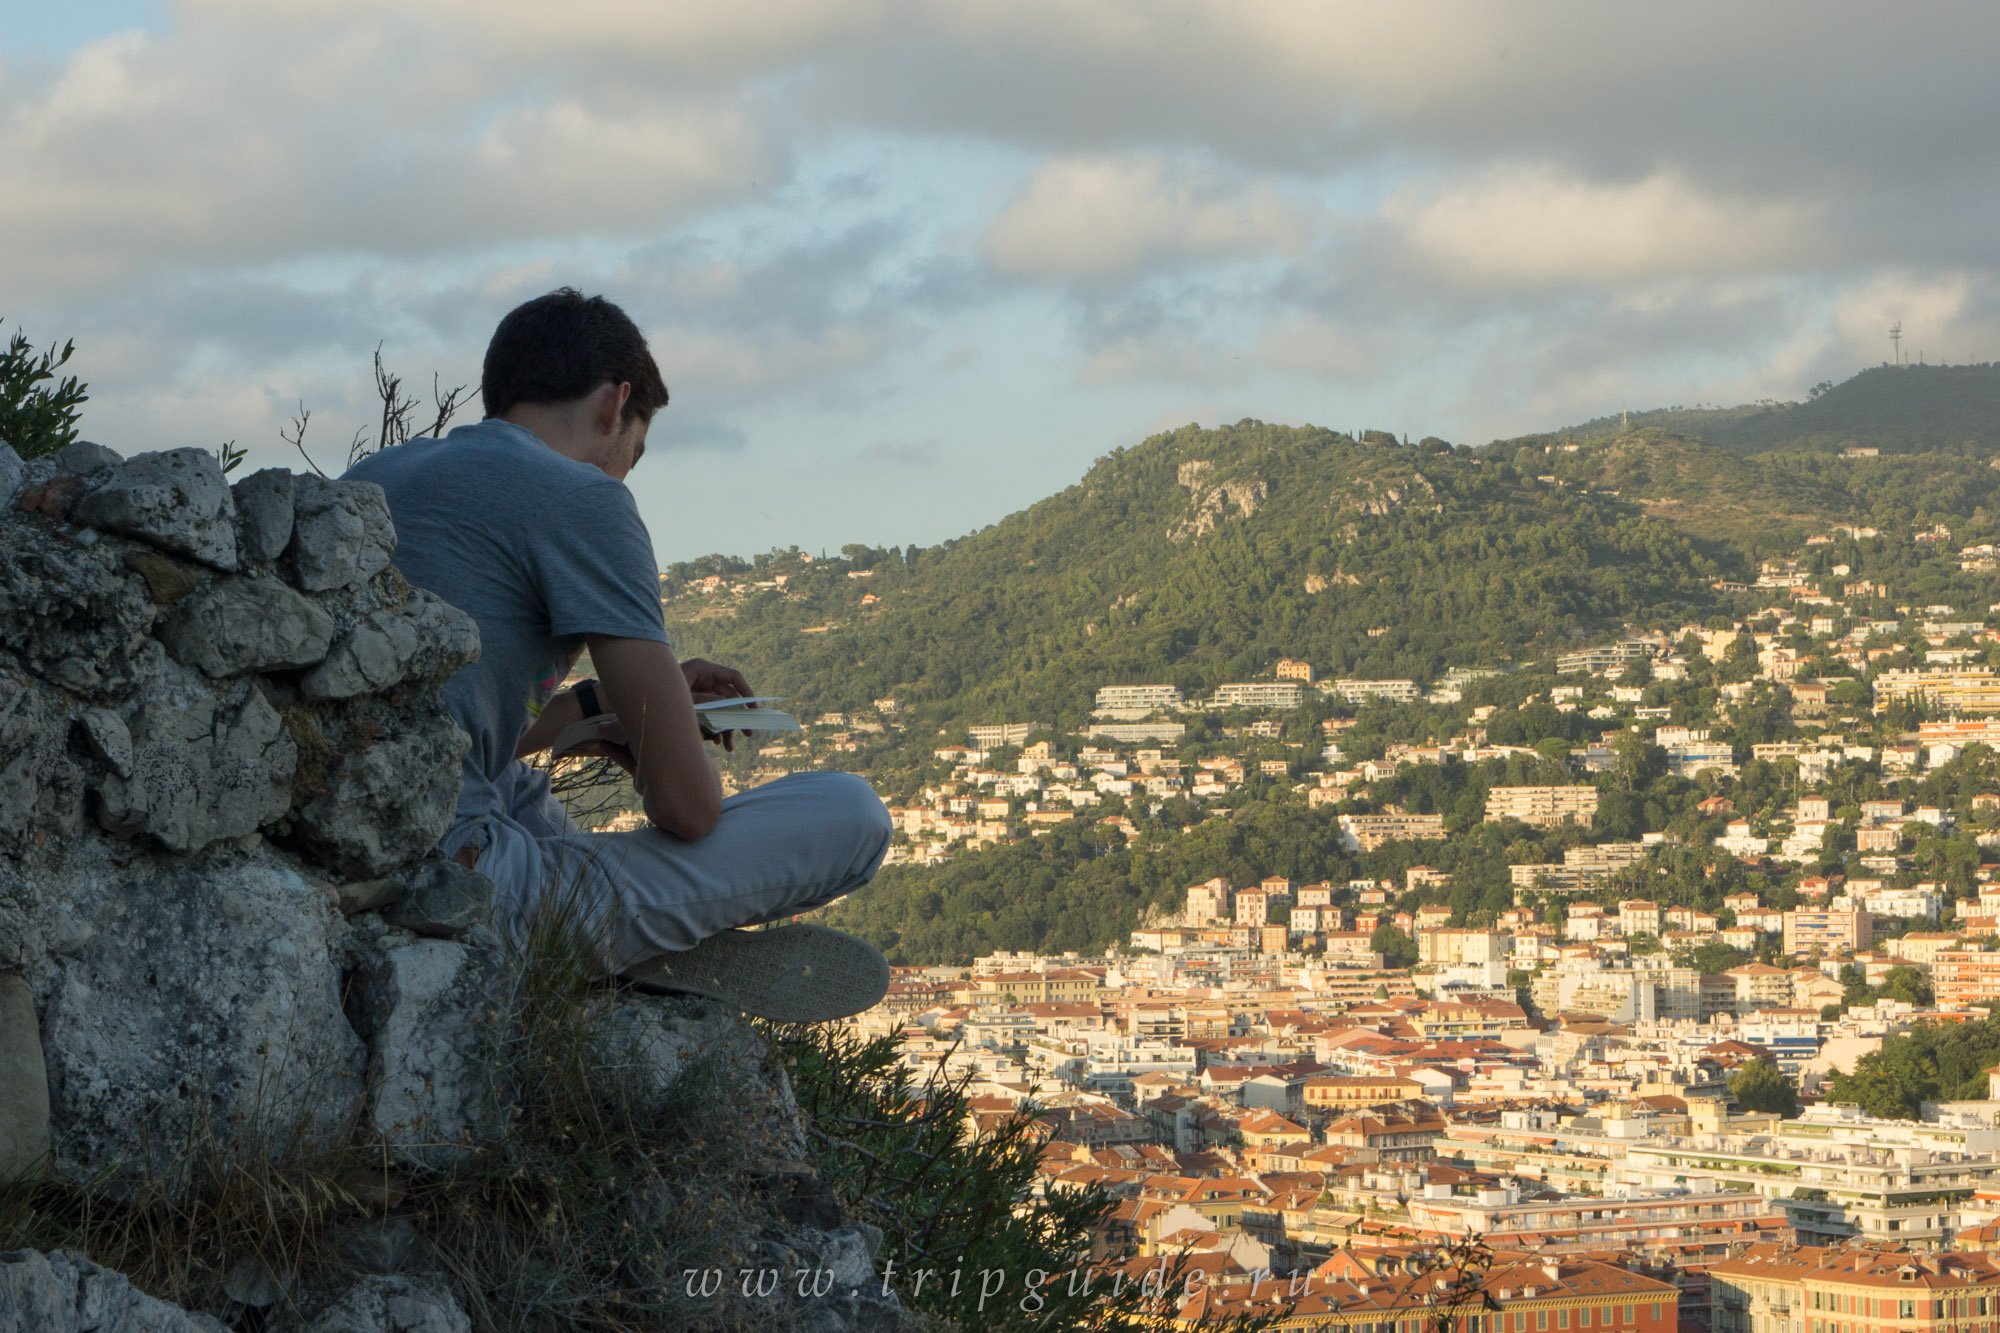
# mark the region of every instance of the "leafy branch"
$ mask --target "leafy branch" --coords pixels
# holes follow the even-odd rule
[[[0,356],[0,441],[7,442],[24,461],[49,453],[76,441],[80,406],[87,400],[86,387],[74,374],[57,379],[57,372],[72,358],[74,340],[37,354],[24,334],[17,330]]]

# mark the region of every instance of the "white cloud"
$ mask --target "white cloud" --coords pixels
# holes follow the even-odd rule
[[[157,35],[121,34],[80,49],[53,81],[0,86],[0,284],[18,300],[105,290],[170,268],[223,269],[330,253],[429,254],[535,237],[642,235],[702,207],[746,196],[781,180],[786,164],[769,124],[746,95],[682,97],[668,89],[641,100],[604,95],[584,82],[515,84],[504,69],[480,70],[448,44],[421,54],[393,24],[268,33],[220,31],[210,15]],[[405,89],[432,78],[459,95],[454,103]]]
[[[1827,251],[1810,208],[1785,199],[1731,199],[1708,195],[1687,178],[1664,172],[1626,183],[1589,181],[1545,167],[1493,172],[1474,179],[1400,187],[1383,205],[1382,219],[1411,261],[1457,283],[1481,290],[1595,283],[1619,284],[1675,276],[1809,267]]]
[[[1912,363],[1922,354],[1930,361],[1992,360],[1995,334],[1992,308],[1976,309],[1974,278],[1966,273],[1922,274],[1894,270],[1878,276],[1841,297],[1830,314],[1827,342],[1865,364],[1887,360],[1894,350],[1887,333],[1891,324],[1902,323],[1908,334],[1901,348]]]
[[[1305,243],[1309,227],[1301,212],[1270,185],[1151,156],[1123,158],[1093,157],[1052,159],[1039,167],[1002,212],[983,243],[986,256],[1001,272],[1033,278],[1080,278],[1127,277],[1159,264],[1186,260],[1296,253]]]
[[[697,394],[729,401],[755,391],[814,384],[829,376],[867,366],[882,354],[898,332],[892,328],[844,322],[809,334],[775,329],[738,333],[683,327],[656,327],[648,330],[648,338],[672,390],[676,383],[694,386]]]

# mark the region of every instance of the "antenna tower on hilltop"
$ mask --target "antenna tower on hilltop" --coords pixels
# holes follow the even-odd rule
[[[1892,342],[1892,364],[1899,366],[1903,364],[1900,353],[1900,342],[1902,331],[1900,319],[1889,328],[1889,336]]]

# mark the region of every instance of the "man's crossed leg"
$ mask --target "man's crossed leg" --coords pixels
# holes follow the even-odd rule
[[[867,944],[815,927],[749,934],[738,928],[776,922],[818,908],[866,884],[878,869],[893,831],[887,811],[864,779],[838,772],[799,772],[728,798],[714,831],[691,843],[653,828],[613,833],[581,832],[550,793],[546,773],[516,761],[502,782],[503,813],[487,821],[465,844],[478,849],[476,867],[495,883],[494,924],[520,945],[535,912],[560,904],[576,909],[608,971],[731,1000],[749,1011],[787,1018],[842,1008],[887,979],[886,966]],[[759,995],[775,986],[786,994]]]

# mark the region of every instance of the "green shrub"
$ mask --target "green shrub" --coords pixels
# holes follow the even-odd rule
[[[72,375],[58,379],[56,372],[68,362],[74,350],[73,341],[37,354],[24,334],[17,330],[0,356],[0,437],[24,460],[46,454],[75,441],[79,407],[86,401],[85,386]]]

